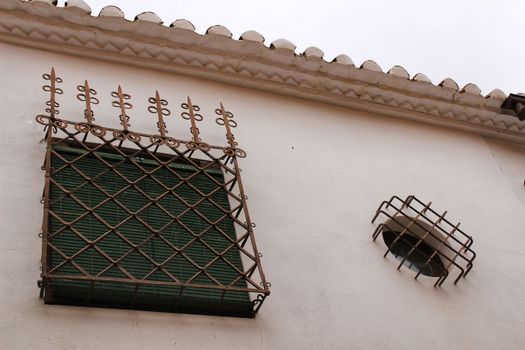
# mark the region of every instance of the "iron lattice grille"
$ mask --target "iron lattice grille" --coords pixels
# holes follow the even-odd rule
[[[404,200],[397,196],[393,196],[387,201],[383,201],[377,209],[372,221],[373,224],[379,216],[383,216],[386,220],[379,224],[372,235],[374,242],[382,232],[387,248],[384,258],[390,253],[400,260],[398,269],[405,266],[416,271],[416,279],[422,274],[438,278],[433,286],[441,286],[453,269],[457,268],[458,275],[454,281],[454,285],[471,270],[476,254],[471,248],[473,241],[472,237],[466,234],[459,228],[460,223],[453,224],[445,218],[447,211],[440,214],[431,208],[431,202],[426,204],[410,194]]]
[[[37,115],[37,121],[45,126],[47,148],[44,166],[45,175],[41,286],[41,294],[48,303],[89,304],[251,317],[258,311],[269,291],[269,284],[265,279],[253,233],[253,227],[246,204],[238,160],[247,154],[239,148],[231,131],[236,125],[232,114],[221,105],[216,111],[218,123],[226,128],[227,146],[211,146],[200,139],[197,124],[203,118],[198,107],[189,100],[182,104],[182,118],[190,122],[191,140],[186,141],[168,137],[165,120],[171,113],[167,107],[168,102],[157,94],[149,99],[149,111],[158,117],[158,134],[150,135],[131,131],[127,111],[132,108],[129,95],[123,93],[121,87],[113,93],[113,105],[119,109],[122,129],[107,128],[94,124],[93,105],[98,104],[96,93],[86,81],[78,87],[78,99],[85,103],[84,116],[87,122],[74,122],[57,118],[59,105],[54,98],[63,92],[57,85],[63,81],[52,72],[43,76],[50,83],[43,88],[50,93],[46,115]]]

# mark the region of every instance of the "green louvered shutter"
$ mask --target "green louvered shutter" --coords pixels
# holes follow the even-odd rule
[[[47,264],[55,275],[85,276],[72,262],[84,269],[92,278],[81,280],[54,278],[46,295],[47,303],[89,305],[252,317],[252,306],[247,292],[216,289],[217,284],[202,272],[188,284],[210,286],[210,289],[161,284],[174,281],[159,269],[153,272],[155,267],[151,260],[160,263],[167,261],[163,268],[184,284],[200,270],[192,262],[203,268],[218,256],[211,249],[221,253],[230,248],[222,257],[217,259],[205,270],[224,286],[246,288],[246,283],[239,272],[243,270],[232,218],[224,213],[230,210],[228,195],[216,182],[224,184],[224,177],[220,168],[209,167],[204,175],[188,162],[170,163],[169,169],[161,168],[149,176],[144,173],[160,166],[153,160],[134,158],[142,169],[120,155],[99,152],[95,154],[72,148],[54,147],[52,158],[52,181],[50,187],[50,244],[55,248],[50,250]],[[121,259],[118,264],[136,279],[144,279],[158,284],[137,285],[103,255],[115,260]],[[103,205],[94,210],[87,210],[79,202],[90,209],[94,208],[104,201]],[[203,198],[199,191],[208,196],[215,204]],[[167,193],[164,187],[174,189],[175,194]],[[215,227],[206,221],[214,222],[222,218]],[[142,243],[139,251],[131,247]],[[158,235],[152,235],[152,230],[161,230]],[[120,204],[115,203],[109,196],[113,196]],[[92,184],[99,185],[106,194]],[[109,227],[117,227],[108,234]],[[63,255],[72,259],[67,263]],[[133,213],[139,213],[131,216],[124,208]],[[192,210],[188,208],[200,201]],[[97,157],[110,164],[111,168]],[[168,261],[177,250],[177,255]],[[107,281],[112,278],[123,280]]]

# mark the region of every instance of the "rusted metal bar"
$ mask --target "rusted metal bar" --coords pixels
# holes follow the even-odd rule
[[[113,277],[98,277],[95,279],[88,275],[84,276],[80,275],[62,274],[49,274],[49,278],[69,280],[80,281],[116,282],[118,282],[142,285],[167,286],[188,287],[201,289],[224,290],[239,292],[265,292],[265,288],[244,288],[236,287],[224,288],[226,287],[207,284],[191,283],[184,283],[164,281],[133,279]]]
[[[241,198],[243,202],[243,208],[248,228],[248,232],[249,234],[252,247],[255,257],[255,261],[258,267],[261,280],[261,284],[267,293],[269,295],[269,288],[270,284],[267,281],[264,272],[262,271],[260,258],[258,249],[255,240],[253,231],[253,227],[246,202],[246,197],[244,192],[244,188],[240,174],[240,170],[237,158],[234,154],[233,158],[234,162],[234,168],[237,174],[238,184]]]
[[[45,137],[46,145],[45,161],[42,168],[45,172],[45,181],[43,195],[43,205],[42,240],[41,277],[41,291],[40,296],[42,299],[45,286],[47,283],[47,277],[50,260],[47,250],[47,241],[49,238],[49,223],[48,219],[49,213],[50,186],[51,176],[51,154],[52,148],[51,143],[53,136],[53,129],[52,124],[49,124],[47,128]],[[50,123],[54,122],[55,116],[59,114],[59,104],[56,100],[56,94],[63,94],[63,90],[57,87],[57,83],[62,83],[63,79],[57,76],[53,67],[51,70],[50,74],[44,74],[43,76],[44,80],[49,80],[51,84],[43,86],[43,90],[50,93],[50,97],[46,104],[49,107],[45,110],[49,113]],[[40,118],[37,115],[37,120]]]

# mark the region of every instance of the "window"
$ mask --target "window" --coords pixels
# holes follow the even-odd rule
[[[445,240],[444,236],[421,220],[400,216],[394,216],[393,218],[386,221],[382,230],[383,239],[390,252],[400,261],[406,266],[417,273],[432,277],[439,277],[446,273],[446,269],[438,251],[435,247],[439,247],[441,241]]]
[[[255,315],[269,291],[260,266],[260,255],[253,240],[253,226],[249,220],[236,157],[245,154],[232,142],[229,147],[209,146],[197,138],[195,108],[189,101],[181,106],[192,121],[192,131],[196,131],[191,141],[179,141],[166,136],[165,124],[159,124],[159,135],[148,135],[130,132],[127,118],[121,114],[124,130],[105,128],[92,124],[93,119],[88,118],[88,124],[65,121],[52,116],[40,116],[36,119],[46,126],[47,153],[45,162],[46,180],[44,195],[43,249],[41,293],[46,303],[112,307],[248,317]],[[221,106],[222,124],[235,125],[227,120],[234,117]],[[161,112],[167,104],[157,94],[153,101]],[[95,93],[86,83],[78,91]],[[84,115],[94,115],[88,106]],[[117,96],[123,97],[119,87]],[[158,123],[165,123],[160,115]],[[81,100],[91,100],[84,95]]]
[[[431,202],[426,204],[410,194],[404,200],[397,196],[393,196],[387,201],[383,201],[378,208],[372,221],[373,224],[380,215],[386,220],[379,224],[373,234],[374,242],[381,233],[387,248],[385,258],[390,253],[399,261],[398,269],[404,266],[416,272],[415,279],[422,275],[437,278],[434,286],[441,286],[452,271],[457,273],[454,285],[471,270],[476,255],[472,248],[473,239],[462,231],[459,223],[455,225],[445,218],[447,212],[440,214],[431,208]]]

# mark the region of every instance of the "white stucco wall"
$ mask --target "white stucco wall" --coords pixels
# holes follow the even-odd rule
[[[525,279],[525,149],[521,146],[485,139],[479,136],[365,113],[342,108],[190,78],[43,52],[0,43],[0,108],[2,115],[0,164],[2,188],[0,219],[3,228],[0,232],[0,349],[15,349],[349,349],[525,349]],[[65,95],[59,97],[62,118],[80,121],[82,106],[75,98],[75,86],[87,78],[100,95],[101,105],[95,109],[98,124],[118,126],[117,113],[110,105],[109,93],[120,83],[133,97],[132,125],[134,130],[153,131],[155,118],[146,111],[146,100],[156,89],[169,101],[173,114],[167,121],[172,136],[187,138],[189,125],[179,117],[180,105],[189,94],[208,120],[200,128],[204,141],[223,144],[224,130],[212,123],[219,100],[235,113],[239,126],[234,132],[241,147],[249,153],[241,162],[245,186],[267,277],[272,284],[272,293],[255,319],[250,319],[46,305],[39,299],[36,283],[39,277],[41,208],[43,174],[40,168],[43,161],[42,126],[33,121],[36,114],[42,113],[47,95],[41,89],[41,75],[53,66],[64,80]],[[394,194],[405,196],[412,193],[432,203],[438,211],[448,210],[450,220],[462,222],[463,229],[475,239],[473,247],[478,256],[470,274],[455,287],[449,277],[442,288],[433,288],[433,279],[422,277],[415,282],[411,270],[397,271],[391,257],[383,259],[384,243],[371,241],[371,219],[379,203]]]

